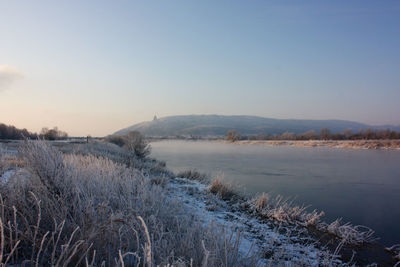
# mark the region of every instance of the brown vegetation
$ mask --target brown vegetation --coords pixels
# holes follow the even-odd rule
[[[225,181],[220,177],[216,177],[212,182],[209,187],[210,192],[220,197],[225,200],[233,200],[238,197],[239,197],[239,193],[235,186],[234,186],[230,183]]]
[[[374,130],[369,128],[364,130],[359,130],[358,132],[354,132],[349,129],[345,130],[341,133],[333,133],[327,128],[322,128],[318,134],[312,130],[301,134],[297,134],[289,132],[285,132],[281,134],[269,135],[261,135],[263,134],[247,136],[247,140],[303,140],[301,141],[310,140],[372,140],[389,140],[400,139],[400,133],[389,129],[381,130]]]
[[[248,141],[241,141],[237,143],[241,144],[262,145],[285,146],[310,147],[326,147],[339,148],[362,149],[400,149],[400,140],[345,140],[341,141],[337,140],[325,140],[327,141],[319,140],[308,140],[310,141],[292,140],[250,140]]]
[[[235,201],[246,211],[256,216],[274,223],[301,227],[309,228],[322,234],[330,234],[332,238],[339,241],[341,245],[350,245],[357,246],[371,242],[375,240],[374,231],[364,226],[354,226],[349,223],[342,224],[340,218],[329,224],[321,220],[325,214],[323,211],[319,212],[316,210],[308,211],[308,206],[297,206],[294,202],[279,195],[275,197],[265,193],[251,199],[247,199],[239,194],[236,188],[219,177],[216,177],[209,187],[210,192],[218,196],[224,200]]]
[[[230,130],[226,133],[226,137],[225,138],[227,141],[234,142],[240,139],[241,137],[240,133],[238,131],[234,130]]]

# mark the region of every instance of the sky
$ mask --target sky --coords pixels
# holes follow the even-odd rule
[[[215,0],[193,1],[93,1],[18,1],[0,0],[0,122],[37,132],[43,127],[57,127],[73,136],[104,136],[136,123],[158,117],[189,114],[252,115],[275,118],[314,119],[339,119],[356,121],[374,125],[391,124],[400,125],[400,1],[347,1],[259,1]]]

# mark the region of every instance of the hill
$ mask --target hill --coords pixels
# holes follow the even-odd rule
[[[179,116],[170,116],[136,124],[118,131],[114,134],[121,135],[131,131],[136,130],[147,136],[157,137],[182,135],[187,136],[224,136],[228,130],[237,130],[243,135],[270,134],[281,134],[287,131],[298,134],[313,130],[318,132],[323,128],[327,128],[334,133],[341,132],[347,129],[355,131],[368,128],[377,129],[384,129],[388,128],[398,131],[400,130],[400,126],[393,126],[389,125],[381,126],[373,126],[356,122],[341,120],[306,120],[284,119],[276,119],[253,116],[244,116],[240,115],[236,116],[210,115],[183,115]]]

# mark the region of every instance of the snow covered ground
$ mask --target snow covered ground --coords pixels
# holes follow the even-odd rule
[[[252,250],[256,250],[264,256],[265,260],[259,263],[260,266],[274,266],[278,265],[291,266],[330,266],[345,265],[334,255],[326,250],[317,247],[316,242],[300,228],[292,228],[285,226],[278,227],[269,222],[263,221],[243,212],[237,207],[231,203],[227,203],[209,192],[207,186],[198,182],[184,178],[176,178],[170,180],[167,186],[171,197],[180,199],[190,211],[196,213],[202,219],[204,224],[216,223],[224,226],[227,231],[231,231],[235,234],[240,233],[241,240],[239,250],[244,255]]]

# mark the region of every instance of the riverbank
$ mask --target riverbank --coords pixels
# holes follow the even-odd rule
[[[321,213],[310,213],[281,199],[270,199],[265,195],[252,199],[246,199],[222,182],[209,184],[203,180],[202,175],[184,174],[174,175],[165,168],[165,164],[151,159],[137,159],[126,161],[128,154],[114,145],[104,143],[57,145],[65,154],[61,154],[45,144],[32,142],[19,156],[24,161],[18,161],[15,154],[4,153],[3,177],[0,189],[4,200],[0,205],[8,210],[13,202],[19,212],[27,212],[34,226],[36,217],[28,207],[42,204],[41,221],[47,222],[51,217],[62,218],[65,214],[52,212],[47,208],[61,205],[64,211],[72,210],[77,212],[65,215],[74,216],[73,225],[67,220],[68,231],[73,235],[76,224],[83,230],[77,232],[76,246],[84,246],[82,257],[92,256],[91,240],[86,240],[88,230],[94,234],[95,246],[99,246],[105,241],[103,231],[109,234],[114,244],[108,258],[120,263],[138,260],[124,248],[130,245],[132,250],[143,258],[150,254],[146,261],[157,262],[162,266],[169,262],[182,263],[175,266],[189,266],[192,259],[199,264],[206,262],[208,266],[299,266],[348,266],[355,263],[362,266],[376,261],[381,266],[394,264],[390,254],[385,252],[383,247],[370,242],[370,231],[363,232],[350,225],[337,223],[327,225],[319,220]],[[139,244],[120,244],[126,251],[118,251],[118,238],[127,241],[129,236],[141,239]],[[138,227],[139,236],[135,236],[125,224],[127,220]],[[57,226],[52,230],[50,226],[36,221],[43,232],[47,227],[52,235],[58,233]],[[17,193],[31,190],[34,194],[31,200]],[[54,185],[47,173],[56,173]],[[46,253],[40,252],[35,257],[46,257]],[[46,235],[38,237],[46,244]],[[89,223],[96,220],[100,228]],[[147,253],[139,248],[148,246]],[[86,210],[83,218],[79,210]],[[143,223],[136,219],[138,215],[143,219]],[[352,257],[353,250],[358,252]],[[97,217],[100,211],[103,217]],[[173,255],[166,253],[172,250]],[[99,202],[100,206],[92,205]],[[9,221],[4,217],[3,222]],[[56,199],[52,198],[56,192]],[[64,196],[68,202],[63,201]]]
[[[305,141],[297,140],[243,140],[234,142],[234,144],[253,145],[279,146],[284,146],[307,147],[328,147],[335,148],[358,149],[400,149],[400,140],[309,140]]]
[[[238,249],[245,253],[250,249],[262,252],[261,266],[280,266],[284,264],[288,266],[369,266],[374,263],[380,266],[391,266],[396,265],[398,250],[389,251],[370,236],[365,236],[373,233],[367,228],[340,223],[340,220],[329,225],[320,220],[322,213],[303,213],[304,217],[316,219],[308,224],[301,220],[302,207],[294,206],[279,197],[278,203],[272,204],[275,200],[269,198],[270,212],[261,211],[263,196],[253,199],[221,199],[221,195],[212,193],[209,185],[189,178],[178,178],[183,175],[179,175],[168,183],[170,193],[181,198],[185,206],[200,216],[205,224],[214,221],[218,224],[240,232],[242,241]]]

